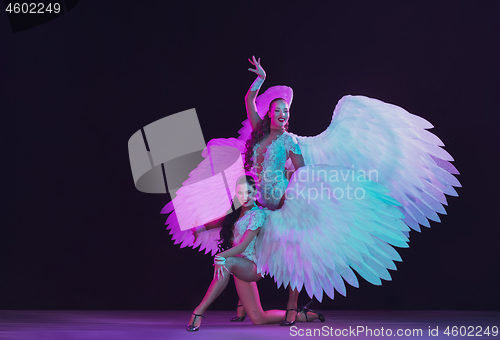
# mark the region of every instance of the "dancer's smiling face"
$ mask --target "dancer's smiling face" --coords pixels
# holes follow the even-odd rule
[[[237,198],[241,205],[247,208],[252,207],[254,203],[255,199],[256,191],[254,187],[245,182],[245,183],[238,184],[236,188],[236,194]]]
[[[271,126],[270,124],[271,129],[283,129],[287,123],[289,118],[289,104],[283,99],[279,99],[272,102],[270,106],[268,114],[271,120]]]

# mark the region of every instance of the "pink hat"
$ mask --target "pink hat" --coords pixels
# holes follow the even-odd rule
[[[277,98],[282,98],[286,100],[290,107],[292,102],[293,96],[293,91],[291,87],[285,86],[274,86],[269,88],[262,94],[257,97],[256,100],[257,111],[262,120],[269,109],[269,105],[271,101]]]

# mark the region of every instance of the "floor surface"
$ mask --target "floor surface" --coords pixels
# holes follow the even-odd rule
[[[244,339],[259,340],[270,339],[274,340],[298,338],[348,338],[370,339],[385,337],[449,339],[481,336],[482,339],[500,339],[499,329],[500,325],[500,312],[456,311],[323,311],[327,322],[298,323],[290,328],[277,325],[255,326],[248,318],[243,322],[230,322],[229,318],[234,316],[234,311],[207,311],[200,330],[192,333],[185,331],[190,315],[190,311],[5,311],[0,311],[0,339],[45,339],[49,340],[66,339],[194,339]]]

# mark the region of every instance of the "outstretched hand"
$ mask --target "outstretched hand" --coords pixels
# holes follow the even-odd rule
[[[260,58],[256,59],[255,56],[252,56],[252,59],[248,59],[250,63],[254,66],[255,66],[255,69],[249,68],[248,70],[255,73],[256,74],[260,77],[264,78],[264,79],[266,78],[266,74],[260,63]]]

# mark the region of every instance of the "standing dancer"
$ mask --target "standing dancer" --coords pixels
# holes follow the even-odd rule
[[[275,96],[282,94],[283,98],[279,97],[273,98],[268,93],[265,98],[260,98],[260,102],[267,101],[263,104],[265,108],[268,100],[268,110],[262,120],[259,116],[255,100],[260,88],[266,77],[266,73],[256,58],[252,57],[251,63],[256,69],[249,68],[249,71],[256,73],[258,77],[251,86],[245,97],[246,110],[252,131],[250,138],[246,141],[245,170],[254,172],[259,180],[259,203],[270,210],[275,210],[282,207],[285,197],[285,191],[292,172],[285,169],[285,163],[289,158],[296,170],[305,165],[298,143],[291,135],[287,134],[288,120],[290,116],[289,103],[292,98],[291,89],[284,87],[278,87]],[[285,326],[293,325],[295,321],[299,291],[289,287],[289,296],[286,316],[280,325]]]

